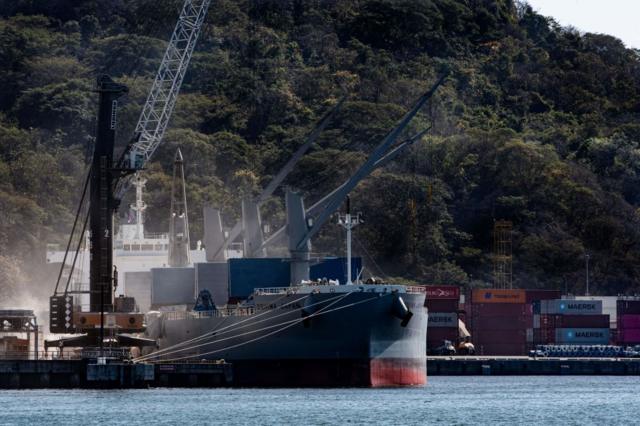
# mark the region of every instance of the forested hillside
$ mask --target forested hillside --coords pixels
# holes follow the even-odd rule
[[[201,206],[207,201],[224,209],[226,225],[232,225],[239,214],[241,196],[259,191],[282,166],[318,120],[346,92],[350,96],[341,113],[285,182],[303,192],[308,206],[343,181],[414,102],[447,69],[451,77],[411,125],[408,134],[432,124],[431,133],[395,161],[365,180],[352,195],[353,208],[364,213],[365,223],[355,231],[355,249],[371,273],[426,283],[452,283],[475,286],[492,283],[491,245],[494,219],[513,221],[514,285],[584,291],[584,253],[591,253],[591,292],[610,294],[638,292],[640,281],[640,174],[640,65],[638,53],[611,36],[579,33],[510,0],[214,0],[165,141],[147,172],[148,231],[166,231],[173,156],[179,146],[185,157],[192,241],[202,238]],[[63,243],[70,229],[91,147],[96,97],[92,90],[96,76],[105,72],[131,88],[120,114],[119,149],[128,141],[182,4],[182,0],[0,0],[0,286],[5,295],[43,262],[46,242]],[[340,254],[344,249],[340,228],[329,223],[314,243],[314,252]],[[264,220],[276,228],[284,222],[282,191],[263,208]]]

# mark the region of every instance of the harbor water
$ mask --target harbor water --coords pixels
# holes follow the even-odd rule
[[[294,424],[298,425],[365,424],[411,425],[430,424],[464,425],[469,424],[557,424],[570,425],[603,424],[635,424],[640,415],[637,399],[640,392],[640,380],[636,377],[565,377],[553,376],[481,377],[432,377],[425,388],[395,389],[160,389],[99,391],[77,390],[44,390],[0,391],[0,425],[62,424],[67,425],[191,425],[220,424],[231,425]]]

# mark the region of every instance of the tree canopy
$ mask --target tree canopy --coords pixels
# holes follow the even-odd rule
[[[147,171],[148,230],[166,231],[173,155],[179,146],[185,157],[192,241],[202,238],[202,205],[210,202],[222,208],[227,226],[239,217],[241,196],[259,191],[284,164],[317,120],[347,92],[350,99],[285,183],[303,192],[308,206],[343,182],[424,90],[446,69],[451,77],[412,123],[406,135],[432,125],[432,131],[411,149],[361,183],[351,196],[355,210],[363,212],[366,223],[356,229],[354,248],[369,272],[426,284],[490,285],[492,281],[492,232],[495,219],[513,221],[514,286],[526,288],[555,288],[583,292],[585,252],[591,254],[591,290],[602,294],[637,293],[640,282],[640,124],[640,64],[638,53],[609,35],[581,33],[534,12],[526,3],[503,0],[217,0],[209,13],[168,133]],[[11,289],[18,276],[43,261],[46,242],[63,242],[69,232],[91,150],[96,98],[92,90],[96,76],[106,72],[131,88],[120,114],[118,149],[123,149],[130,137],[181,6],[180,0],[81,1],[77,0],[0,0],[0,216],[0,288]],[[315,252],[343,254],[341,228],[327,224],[314,242]],[[285,220],[281,190],[263,209],[264,220],[277,228]]]

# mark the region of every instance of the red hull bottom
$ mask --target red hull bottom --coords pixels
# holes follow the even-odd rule
[[[421,386],[426,384],[426,359],[398,359],[381,358],[369,360],[276,360],[226,360],[233,365],[234,379],[234,385],[242,387],[390,387]]]
[[[372,359],[370,362],[370,378],[372,387],[388,387],[425,386],[427,381],[426,360],[383,358],[381,359]]]

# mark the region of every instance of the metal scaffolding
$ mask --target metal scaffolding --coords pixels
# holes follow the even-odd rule
[[[494,288],[510,289],[513,287],[512,274],[512,231],[513,225],[511,221],[501,220],[494,221],[493,236],[493,262],[494,284]]]

